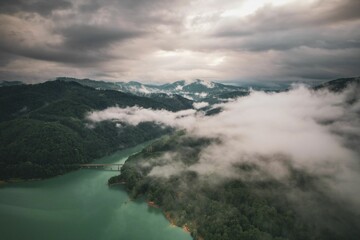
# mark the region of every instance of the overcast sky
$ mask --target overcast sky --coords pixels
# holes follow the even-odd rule
[[[360,0],[196,0],[192,1],[178,0],[0,0],[0,80],[19,80],[29,82],[40,82],[60,76],[125,81],[135,80],[145,82],[168,82],[183,79],[200,79],[220,81],[265,81],[322,80],[360,75]]]

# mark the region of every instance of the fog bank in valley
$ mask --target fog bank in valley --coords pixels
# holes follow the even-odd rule
[[[202,113],[194,110],[187,110],[173,113],[168,111],[145,109],[137,107],[123,108],[114,107],[91,113],[86,117],[93,122],[109,120],[135,125],[145,121],[150,121],[186,130],[187,134],[193,137],[204,137],[218,140],[201,150],[199,161],[193,165],[187,166],[176,161],[177,153],[170,153],[163,156],[163,164],[152,169],[151,175],[165,178],[189,170],[196,171],[202,176],[217,176],[220,180],[238,178],[244,181],[250,181],[270,179],[286,183],[291,177],[292,170],[301,171],[317,178],[320,185],[326,187],[322,189],[327,194],[347,203],[349,207],[360,210],[360,197],[357,191],[360,181],[359,154],[360,124],[359,115],[360,111],[359,88],[351,85],[344,92],[336,93],[325,90],[315,91],[303,86],[294,86],[291,90],[279,93],[268,93],[253,91],[249,96],[240,98],[217,106],[224,110],[215,116],[206,116]],[[235,167],[242,164],[256,166],[256,170],[249,173],[242,173]]]

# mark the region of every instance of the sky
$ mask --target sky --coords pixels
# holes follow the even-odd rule
[[[149,83],[161,83],[179,80],[201,79],[222,82],[321,81],[344,77],[360,76],[360,0],[354,0],[192,0],[72,0],[0,0],[0,80],[18,80],[30,83],[41,82],[61,76],[66,76],[114,81],[129,81],[133,80]]]

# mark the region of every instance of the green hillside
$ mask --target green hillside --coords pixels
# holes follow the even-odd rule
[[[288,183],[270,180],[243,181],[241,176],[250,176],[252,171],[256,171],[256,167],[246,164],[233,166],[239,174],[239,178],[220,179],[214,174],[202,176],[196,172],[183,167],[178,168],[177,174],[167,176],[165,171],[154,174],[153,169],[169,164],[170,170],[174,171],[175,166],[190,166],[198,162],[201,149],[209,145],[214,140],[192,138],[182,132],[172,136],[161,139],[127,160],[121,171],[121,175],[109,179],[109,184],[123,183],[132,198],[144,197],[154,206],[159,206],[170,221],[175,225],[186,228],[191,234],[194,239],[219,240],[256,240],[260,239],[271,240],[321,240],[328,240],[357,239],[360,233],[358,228],[359,222],[356,214],[348,212],[337,202],[327,197],[315,187],[317,178],[289,167],[292,175]],[[297,191],[309,197],[293,201],[288,198],[289,194],[295,194]],[[173,154],[170,164],[166,158],[167,154]],[[312,206],[305,212],[303,206]],[[347,218],[346,222],[338,220]]]
[[[348,86],[351,84],[353,84],[353,86],[359,86],[360,84],[360,77],[355,77],[353,78],[342,78],[326,82],[314,87],[315,90],[326,89],[327,89],[334,92],[339,92],[343,90]]]
[[[144,108],[165,109],[172,111],[190,108],[191,104],[178,101],[173,105],[168,102],[164,103],[150,98],[142,97],[111,90],[97,90],[72,82],[52,81],[40,84],[12,86],[0,88],[0,179],[22,178],[24,179],[48,177],[63,173],[73,168],[72,164],[87,162],[110,153],[116,150],[126,148],[160,136],[171,131],[171,128],[164,128],[151,123],[142,123],[137,126],[124,125],[119,128],[113,122],[107,121],[90,125],[84,118],[86,113],[92,110],[101,110],[111,106],[127,107],[136,105]]]

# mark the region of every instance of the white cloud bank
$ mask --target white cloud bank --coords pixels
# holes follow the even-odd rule
[[[194,118],[196,111],[192,109],[175,112],[171,112],[166,110],[159,110],[147,109],[135,106],[133,107],[120,108],[118,107],[111,107],[106,109],[102,111],[98,111],[92,112],[86,118],[94,122],[98,122],[106,120],[113,120],[117,121],[124,122],[131,125],[137,125],[142,122],[155,122],[159,124],[163,124],[168,125],[175,127],[187,127],[193,125]]]
[[[213,174],[225,177],[240,177],[234,165],[244,163],[256,164],[260,169],[257,176],[252,175],[246,177],[272,177],[276,179],[286,179],[289,175],[288,163],[295,169],[304,170],[310,174],[315,174],[329,181],[334,181],[330,185],[336,194],[350,197],[351,202],[360,207],[360,195],[353,192],[360,184],[359,152],[360,126],[360,100],[359,88],[351,87],[340,94],[323,91],[314,92],[302,86],[297,86],[293,90],[275,94],[260,92],[253,92],[247,97],[243,97],[232,102],[221,104],[223,111],[216,116],[207,116],[196,114],[194,110],[187,110],[174,113],[163,110],[153,110],[134,107],[122,109],[116,107],[97,112],[92,112],[87,118],[93,121],[116,120],[135,125],[143,121],[150,121],[186,129],[188,133],[196,137],[207,137],[221,140],[202,150],[199,163],[187,167],[203,175]],[[175,170],[173,162],[169,161],[172,175],[180,172]],[[182,165],[180,171],[187,169]]]
[[[193,106],[195,109],[199,109],[209,106],[209,103],[205,102],[195,102],[194,101]]]

